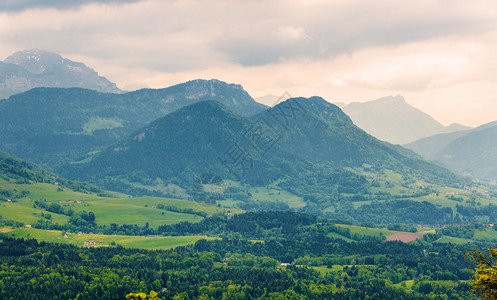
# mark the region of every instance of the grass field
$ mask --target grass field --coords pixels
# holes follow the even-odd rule
[[[489,198],[487,192],[489,187],[482,185],[475,190],[471,190],[462,188],[456,188],[427,183],[421,178],[413,177],[406,180],[400,175],[390,170],[386,170],[381,174],[374,173],[363,168],[349,168],[349,170],[366,177],[370,182],[376,181],[380,186],[374,186],[370,188],[369,193],[389,193],[392,199],[409,196],[407,199],[417,201],[427,201],[437,206],[448,207],[452,208],[456,214],[456,204],[468,206],[473,205],[467,202],[472,198],[475,198],[478,205],[489,205],[490,203],[497,204],[496,199]],[[355,208],[365,205],[371,204],[371,201],[357,201],[352,203]],[[453,200],[447,198],[452,195],[462,198],[462,202]],[[432,193],[425,195],[415,195],[418,193],[428,191]]]
[[[333,232],[331,232],[327,234],[328,237],[333,238],[342,239],[349,242],[354,240],[349,238],[339,234],[340,233]]]
[[[437,241],[440,243],[445,243],[460,244],[464,244],[469,243],[474,241],[470,239],[459,238],[447,236],[443,236]]]
[[[122,120],[121,120],[117,118],[109,118],[95,117],[91,117],[88,122],[83,125],[83,132],[86,134],[92,134],[93,131],[101,129],[110,129],[119,127],[123,127]]]
[[[5,234],[18,238],[34,238],[41,241],[70,244],[81,246],[88,244],[90,240],[96,241],[97,246],[109,246],[118,244],[128,248],[153,249],[169,249],[194,243],[200,239],[213,240],[217,238],[198,236],[186,236],[164,237],[146,237],[134,236],[112,235],[86,234],[79,235],[74,233],[67,233],[67,238],[64,237],[63,232],[52,230],[43,230],[32,228],[19,228],[8,232]]]
[[[406,288],[407,289],[412,289],[412,288],[414,285],[415,281],[413,280],[406,280],[404,281],[403,281],[397,284],[394,284],[394,286],[398,287],[402,287],[402,286]]]
[[[355,234],[375,236],[382,236],[380,235],[386,236],[395,234],[396,233],[383,228],[382,229],[376,228],[370,228],[359,226],[351,225],[347,225],[337,224],[337,226],[338,226],[349,229],[351,234]]]
[[[290,208],[300,208],[305,206],[305,201],[304,203],[303,198],[289,192],[281,189],[277,187],[277,182],[265,187],[257,187],[243,186],[238,182],[226,180],[225,185],[221,186],[211,185],[204,185],[204,190],[212,192],[222,192],[225,188],[230,186],[237,187],[241,187],[251,193],[253,201],[285,202]],[[223,206],[237,206],[238,201],[232,199],[228,199],[221,202]]]
[[[66,188],[61,191],[57,185],[44,183],[26,184],[15,184],[2,182],[2,186],[20,191],[24,190],[29,192],[25,198],[19,199],[12,203],[5,202],[0,205],[2,218],[10,219],[27,224],[36,223],[42,216],[43,210],[39,207],[34,208],[34,202],[40,200],[48,205],[55,203],[67,209],[71,209],[76,212],[86,211],[95,213],[97,225],[108,225],[112,223],[121,224],[136,224],[143,227],[148,221],[150,227],[156,228],[160,225],[177,223],[182,221],[197,222],[204,218],[194,214],[169,211],[153,208],[160,204],[181,209],[190,209],[196,212],[203,212],[207,214],[228,213],[240,213],[241,211],[222,208],[185,200],[151,197],[125,198],[108,198],[95,195],[76,192]],[[66,224],[69,219],[67,216],[50,213],[53,223]],[[83,203],[74,203],[73,200],[79,200]]]
[[[332,268],[328,268],[327,266],[312,266],[312,270],[313,269],[317,271],[322,275],[325,275],[332,272],[339,272],[343,270],[343,266],[341,265],[333,265]]]
[[[25,224],[29,224],[36,223],[37,219],[38,220],[44,217],[40,214],[43,212],[39,209],[36,209],[15,203],[2,203],[0,206],[0,214],[3,218],[7,219],[11,219]],[[50,213],[52,222],[58,224],[66,224],[69,218],[68,216]]]
[[[497,240],[497,231],[493,229],[493,227],[489,228],[487,228],[483,230],[476,230],[475,232],[474,239],[479,240],[489,240],[487,241],[493,240]]]

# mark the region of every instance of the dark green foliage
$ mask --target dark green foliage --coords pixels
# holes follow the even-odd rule
[[[172,299],[177,296],[199,299],[207,296],[217,299],[227,298],[248,299],[279,297],[287,296],[291,299],[306,297],[310,299],[363,299],[372,295],[381,299],[425,299],[426,294],[432,292],[435,297],[454,299],[472,299],[469,284],[459,281],[469,279],[470,275],[462,256],[452,255],[465,250],[459,247],[448,247],[444,245],[434,245],[429,248],[395,242],[373,242],[351,243],[336,241],[333,247],[318,249],[323,255],[308,255],[314,252],[302,252],[294,262],[300,265],[343,265],[343,270],[323,275],[306,266],[298,267],[291,265],[285,268],[279,268],[277,258],[283,254],[296,252],[295,244],[289,241],[261,243],[253,243],[241,240],[199,241],[192,247],[183,247],[167,251],[148,251],[118,247],[80,248],[71,245],[53,244],[31,240],[4,238],[0,243],[0,298],[6,298],[10,295],[29,295],[37,299],[122,299],[130,292],[158,291],[160,299]],[[406,280],[415,280],[415,286],[410,290],[392,286]],[[312,237],[308,242],[314,244]]]
[[[76,88],[65,89],[57,88],[37,88],[9,98],[0,102],[0,148],[9,153],[51,167],[57,166],[85,157],[91,151],[100,150],[137,130],[152,121],[182,107],[199,101],[212,100],[220,101],[235,111],[245,115],[255,114],[266,107],[256,102],[238,85],[231,85],[215,80],[196,80],[168,88],[156,90],[148,89],[122,94],[111,94]]]
[[[464,226],[451,226],[443,228],[439,230],[439,233],[443,235],[461,238],[471,239],[473,238],[475,233],[475,229],[478,229],[479,225],[466,225]]]
[[[186,188],[192,199],[199,202],[214,203],[225,198],[240,202],[239,207],[248,210],[278,210],[287,208],[284,204],[252,200],[252,196],[245,188],[227,187],[223,195],[216,196],[205,192],[201,184],[221,183],[220,179],[232,179],[251,186],[263,186],[277,182],[278,187],[303,197],[307,204],[305,212],[324,216],[323,210],[337,203],[342,203],[343,209],[337,208],[332,216],[340,218],[354,216],[344,202],[394,198],[390,195],[372,195],[369,191],[374,184],[359,172],[350,169],[366,166],[369,172],[378,173],[388,169],[403,175],[407,184],[417,178],[423,178],[428,182],[446,185],[461,185],[463,181],[449,171],[421,160],[410,151],[378,140],[356,127],[339,108],[318,97],[308,99],[300,98],[291,99],[248,119],[234,113],[218,102],[206,101],[187,106],[159,119],[120,142],[95,155],[93,159],[85,163],[68,165],[59,169],[63,175],[89,181],[109,188],[134,194],[153,193],[149,191],[130,188],[129,182],[152,183],[158,178],[167,183],[174,183]],[[271,134],[262,144],[257,144],[262,138],[259,132],[250,130],[261,127]],[[242,155],[241,164],[229,164],[230,155]],[[430,192],[424,190],[404,197],[423,196]],[[246,168],[235,169],[241,165]]]
[[[471,222],[484,222],[489,221],[494,222],[497,218],[497,206],[491,203],[488,205],[479,207],[465,206],[457,204],[456,205],[457,212],[467,220]]]
[[[420,202],[409,200],[396,200],[398,201],[377,202],[370,205],[364,205],[356,209],[350,213],[358,222],[369,221],[378,224],[403,223],[404,224],[432,224],[451,223],[453,218],[452,209],[447,207],[443,208],[439,208],[432,204],[426,201]]]
[[[401,224],[389,224],[387,227],[388,230],[399,231],[409,232],[413,232],[413,233],[417,232],[417,229],[414,227],[409,225]]]
[[[54,180],[51,174],[39,168],[33,164],[23,160],[15,158],[4,153],[0,151],[0,175],[3,179],[12,180],[16,180],[17,183],[29,183],[29,181],[42,182],[49,182]]]

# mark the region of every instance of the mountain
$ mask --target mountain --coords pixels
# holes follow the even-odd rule
[[[352,119],[355,124],[370,134],[381,140],[396,144],[406,144],[427,136],[431,136],[435,134],[460,130],[462,125],[453,125],[445,127],[430,116],[407,103],[402,96],[390,96],[371,101],[362,103],[356,102],[350,104],[342,108],[345,113]]]
[[[99,92],[92,90],[77,88],[38,88],[13,96],[0,102],[0,149],[6,152],[51,168],[86,156],[116,142],[152,121],[184,106],[201,101],[214,100],[221,102],[231,109],[244,115],[249,115],[265,110],[265,106],[254,101],[240,85],[229,84],[216,80],[196,80],[163,89],[147,89],[121,94]]]
[[[91,89],[103,92],[117,93],[122,92],[117,86],[84,64],[64,58],[57,54],[41,50],[26,50],[17,52],[6,58],[4,62],[0,62],[0,98],[5,98],[9,96],[23,92],[36,87],[77,87]]]
[[[416,141],[404,145],[404,147],[412,150],[420,155],[424,158],[428,160],[434,160],[435,154],[442,150],[451,143],[457,139],[468,134],[471,130],[462,130],[448,133],[442,133],[420,139]]]
[[[229,110],[219,102],[210,101],[193,104],[164,116],[87,160],[60,167],[58,171],[65,176],[102,185],[110,189],[120,188],[131,182],[145,184],[157,182],[172,183],[188,188],[206,174],[216,174],[221,178],[234,180],[253,186],[264,186],[277,182],[280,187],[301,195],[315,195],[315,201],[330,201],[329,197],[338,193],[368,193],[369,181],[355,170],[366,168],[372,173],[387,169],[409,176],[417,174],[432,182],[454,182],[458,179],[449,171],[422,161],[409,151],[379,140],[369,135],[359,128],[336,106],[319,97],[290,99],[249,118],[243,117]]]
[[[465,174],[484,179],[497,180],[497,122],[492,122],[480,126],[474,129],[442,135],[438,135],[417,141],[405,146],[423,155],[426,159],[434,160],[439,162],[460,174]]]

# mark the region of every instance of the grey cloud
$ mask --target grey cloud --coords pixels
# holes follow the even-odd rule
[[[467,35],[476,34],[494,29],[496,25],[495,14],[476,15],[466,11],[463,7],[457,8],[458,1],[452,3],[455,8],[447,7],[441,4],[421,6],[416,3],[377,1],[371,2],[363,2],[359,1],[342,7],[334,4],[324,4],[317,10],[311,10],[301,9],[297,6],[282,6],[272,18],[271,22],[256,15],[247,17],[253,22],[243,24],[233,31],[224,32],[224,35],[212,40],[212,47],[226,54],[235,62],[244,65],[262,65],[280,60],[288,60],[302,58],[316,59],[327,58],[345,53],[352,53],[357,50],[368,47],[387,46],[392,46],[439,37],[453,35]],[[275,38],[273,33],[278,24],[285,25],[288,21],[294,26],[303,28],[308,38],[291,41],[282,41]]]
[[[75,9],[80,7],[86,4],[92,3],[111,4],[120,4],[138,2],[143,0],[80,0],[76,1],[66,0],[2,0],[0,3],[0,12],[17,12],[24,11],[29,9],[38,8],[51,8],[63,10],[68,9]]]
[[[19,50],[27,48],[42,48],[61,53],[78,53],[125,66],[138,66],[152,70],[172,72],[210,67],[225,63],[235,63],[244,66],[256,66],[298,59],[324,59],[370,47],[392,46],[455,34],[471,36],[497,27],[497,16],[493,13],[470,12],[461,6],[468,1],[450,1],[450,7],[443,3],[424,5],[401,1],[355,1],[347,2],[325,1],[307,5],[305,1],[278,0],[270,1],[248,1],[222,0],[216,1],[184,0],[180,1],[147,1],[131,7],[125,6],[106,15],[95,13],[79,16],[76,11],[70,11],[76,18],[63,21],[60,26],[43,26],[43,12],[39,16],[41,26],[9,30],[2,34],[3,43],[20,46]],[[116,0],[48,1],[48,0],[1,1],[0,9],[20,10],[37,6],[42,7],[70,8],[87,3],[130,3],[138,0],[120,1]],[[62,11],[59,15],[68,15],[68,11]]]

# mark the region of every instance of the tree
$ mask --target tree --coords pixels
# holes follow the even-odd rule
[[[140,293],[130,293],[126,295],[126,299],[130,299],[143,300],[147,299],[156,300],[162,300],[156,296],[159,295],[154,291],[153,290],[151,291],[150,292],[148,296],[147,294],[142,292]]]
[[[471,281],[472,289],[473,292],[478,294],[484,299],[497,299],[497,250],[492,248],[488,248],[488,255],[484,252],[479,251],[475,248],[472,252],[467,252],[467,256],[471,259],[473,264],[476,266],[475,269],[469,269],[474,275]]]

